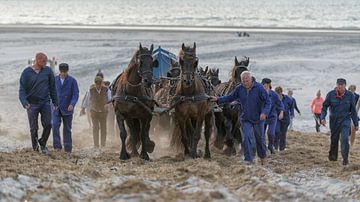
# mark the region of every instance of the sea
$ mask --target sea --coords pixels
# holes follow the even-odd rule
[[[85,26],[97,26],[101,25],[112,26],[181,26],[248,27],[273,28],[296,28],[341,29],[360,29],[360,0],[205,0],[102,0],[0,0],[0,25],[62,25]]]

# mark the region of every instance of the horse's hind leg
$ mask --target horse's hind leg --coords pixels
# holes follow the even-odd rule
[[[142,148],[141,152],[140,157],[141,158],[145,160],[150,160],[149,156],[147,152],[150,143],[148,135],[149,134],[147,130],[149,130],[150,121],[146,119],[142,119],[140,122],[141,134],[140,136],[142,144]]]
[[[224,147],[223,152],[225,155],[230,156],[233,154],[234,150],[234,140],[232,132],[234,126],[232,120],[226,117],[225,120],[225,128],[226,134],[224,143],[225,143]]]
[[[204,158],[206,158],[210,159],[211,157],[209,146],[209,142],[213,126],[214,122],[214,117],[212,112],[210,113],[208,113],[205,117],[205,130],[204,132],[206,144],[205,147],[205,153]]]
[[[118,125],[120,132],[120,136],[122,144],[121,146],[120,159],[122,160],[126,160],[130,158],[130,157],[126,150],[126,140],[127,134],[124,123],[124,118],[123,120],[122,116],[117,114],[116,117]]]

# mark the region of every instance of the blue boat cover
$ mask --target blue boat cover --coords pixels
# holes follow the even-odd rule
[[[154,67],[153,70],[153,79],[156,80],[160,78],[168,76],[167,75],[167,73],[171,66],[172,62],[178,61],[177,60],[177,56],[174,54],[164,49],[162,49],[159,45],[159,48],[153,51],[153,58],[158,60],[158,67]]]

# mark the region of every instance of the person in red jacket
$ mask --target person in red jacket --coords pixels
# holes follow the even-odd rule
[[[311,106],[311,110],[314,115],[314,117],[316,124],[316,132],[320,132],[320,117],[323,104],[324,100],[321,96],[321,92],[322,91],[318,90],[316,96],[312,101]]]

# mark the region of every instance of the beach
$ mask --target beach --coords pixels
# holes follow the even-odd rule
[[[48,200],[129,201],[162,201],[191,200],[198,201],[219,200],[234,201],[297,200],[301,201],[338,200],[345,201],[360,200],[359,190],[360,182],[360,147],[357,140],[350,153],[350,165],[346,167],[341,166],[341,154],[338,162],[329,162],[327,158],[329,142],[328,128],[322,126],[320,134],[315,134],[315,125],[310,109],[310,104],[317,90],[321,90],[324,98],[328,91],[332,90],[338,77],[346,78],[348,84],[360,85],[360,38],[358,33],[314,32],[309,31],[295,32],[249,31],[250,37],[238,37],[236,32],[186,31],[135,30],[115,29],[51,28],[11,27],[1,26],[0,31],[0,163],[0,201],[19,200],[44,201]],[[154,44],[177,54],[183,44],[191,45],[196,42],[200,67],[220,68],[220,79],[227,82],[236,55],[239,59],[245,56],[250,57],[250,70],[258,81],[265,77],[272,78],[273,87],[280,85],[286,90],[292,89],[302,115],[297,114],[294,123],[294,132],[289,133],[288,150],[269,156],[267,166],[241,164],[242,157],[226,157],[213,147],[211,160],[185,158],[168,148],[169,130],[150,134],[157,144],[155,151],[151,156],[152,161],[146,162],[136,158],[123,162],[119,160],[120,143],[118,135],[108,135],[108,147],[103,150],[93,150],[92,134],[85,116],[79,116],[81,99],[92,82],[97,71],[101,68],[106,80],[112,81],[127,65],[140,43],[146,47]],[[70,67],[70,74],[78,80],[80,91],[80,98],[75,110],[73,126],[73,154],[68,156],[60,152],[52,151],[52,135],[49,139],[50,156],[42,156],[31,151],[31,144],[27,116],[18,99],[19,77],[28,62],[39,51],[46,53],[49,58],[55,57],[58,63],[67,62]]]

